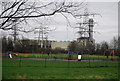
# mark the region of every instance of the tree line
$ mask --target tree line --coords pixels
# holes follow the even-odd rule
[[[42,47],[39,45],[37,40],[32,40],[32,43],[31,40],[27,39],[17,39],[16,43],[15,44],[14,46],[14,40],[12,38],[8,37],[8,38],[4,36],[3,38],[2,36],[2,52],[5,53],[8,51],[16,52],[21,53],[66,53],[67,51],[59,47],[54,48],[56,49],[51,49],[53,48],[46,46],[45,48],[44,46]]]
[[[22,39],[17,39],[17,41],[15,45],[13,44],[14,42],[12,38],[8,37],[8,38],[4,36],[3,38],[2,36],[2,52],[5,53],[8,51],[10,51],[22,53],[57,53],[55,54],[60,53],[67,53],[68,51],[75,52],[79,52],[83,51],[84,54],[90,54],[89,47],[86,47],[78,44],[74,41],[70,43],[67,50],[63,49],[59,47],[58,47],[54,49],[53,49],[49,47],[45,47],[47,48],[42,47],[42,48],[39,46],[37,41],[32,42],[34,43],[29,42],[32,41],[28,39],[24,39],[20,40]],[[105,41],[98,43],[95,44],[94,50],[91,50],[91,54],[96,54],[103,55],[106,48],[107,49],[112,49],[119,50],[119,40],[120,36],[119,38],[115,37],[114,36],[110,42],[109,44],[107,41]]]
[[[69,46],[68,47],[69,52],[70,51],[77,52],[75,51],[80,52],[82,52],[84,54],[95,54],[104,55],[105,50],[118,50],[116,51],[120,50],[120,37],[116,37],[118,36],[114,37],[109,41],[111,42],[103,41],[99,43],[96,43],[93,45],[92,46],[88,44],[85,46],[86,45],[82,45],[82,43],[79,43],[75,41],[71,42]]]

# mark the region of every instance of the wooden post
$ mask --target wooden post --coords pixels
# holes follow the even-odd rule
[[[19,66],[20,68],[21,66],[21,57],[20,55]]]
[[[45,59],[45,68],[46,66],[46,57]]]

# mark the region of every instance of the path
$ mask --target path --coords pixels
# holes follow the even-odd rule
[[[47,60],[52,61],[50,60],[63,61],[79,61],[76,59],[72,60],[62,59],[50,59],[46,58],[48,59],[42,58],[22,58],[22,59],[35,60]],[[104,62],[118,62],[118,60],[80,60],[83,62],[89,62],[87,61],[96,62],[101,62],[99,61]]]

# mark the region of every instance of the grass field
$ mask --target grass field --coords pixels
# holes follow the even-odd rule
[[[3,69],[3,73],[2,78],[5,79],[118,79],[118,62],[88,62],[72,61],[58,61],[52,60],[54,61],[42,60],[36,60],[16,59],[8,59],[4,58],[3,61],[3,66],[2,64]]]
[[[48,54],[31,54],[27,53],[29,54],[25,53],[20,53],[19,56],[23,58],[23,57],[28,58],[49,58],[53,59],[54,55],[56,57],[58,57],[58,59],[67,59],[68,58],[68,54],[50,54],[48,57]],[[110,55],[108,59],[107,58],[106,56],[96,55],[90,55],[84,54],[86,55],[82,55],[82,59],[85,60],[91,59],[92,60],[103,60],[107,59],[107,60],[111,60],[111,56]],[[73,54],[72,57],[72,59],[77,59],[77,54]],[[118,60],[120,58],[118,56],[114,56],[114,59]]]

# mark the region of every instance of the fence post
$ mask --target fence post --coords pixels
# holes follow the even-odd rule
[[[108,63],[108,58],[106,58],[106,68],[108,66],[107,61]]]
[[[68,60],[68,69],[70,65],[69,59]]]
[[[89,57],[89,67],[91,67],[90,62],[90,54],[88,55]]]
[[[45,60],[45,66],[43,67],[46,67],[46,57]]]
[[[19,63],[19,67],[21,67],[21,57],[20,55]]]

